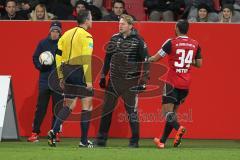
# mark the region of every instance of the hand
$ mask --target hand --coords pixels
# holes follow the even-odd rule
[[[142,91],[146,90],[146,85],[147,81],[146,83],[147,80],[140,80],[139,86],[139,90]]]
[[[105,78],[101,78],[99,84],[100,87],[102,88],[106,88],[106,79]]]
[[[154,57],[153,56],[148,58],[148,62],[154,62]]]
[[[135,92],[138,93],[144,92],[146,89],[146,84],[139,84],[139,85],[132,87],[130,90]]]
[[[59,84],[62,90],[64,90],[64,79],[62,77],[59,81]]]
[[[146,81],[148,80],[140,80],[138,87],[137,85],[137,89],[140,93],[141,92],[146,90]]]
[[[90,82],[85,83],[87,84],[86,88],[88,89],[92,89],[93,87],[92,83]]]
[[[50,71],[51,70],[51,66],[43,65],[40,66],[40,71],[45,72]]]
[[[138,86],[138,91],[141,91],[139,92],[144,91],[146,90],[146,84],[143,84]]]
[[[88,98],[90,95],[90,97],[94,95],[94,92],[92,82],[87,82],[86,84],[88,85],[86,87],[87,91],[85,93]]]

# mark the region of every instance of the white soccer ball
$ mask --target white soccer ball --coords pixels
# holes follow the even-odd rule
[[[39,62],[43,65],[52,65],[52,64],[54,60],[54,58],[50,51],[45,51],[41,53],[39,57]]]

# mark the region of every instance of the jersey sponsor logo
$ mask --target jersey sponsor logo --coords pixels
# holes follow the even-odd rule
[[[93,49],[93,43],[89,43],[88,47],[92,49]]]

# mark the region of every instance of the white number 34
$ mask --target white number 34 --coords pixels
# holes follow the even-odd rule
[[[188,67],[189,68],[191,63],[192,63],[193,54],[193,50],[189,50],[187,54],[186,55],[186,51],[183,49],[177,49],[176,52],[176,54],[181,54],[180,58],[179,56],[180,63],[176,61],[175,64],[174,62],[175,67],[184,67],[185,63],[187,68]]]

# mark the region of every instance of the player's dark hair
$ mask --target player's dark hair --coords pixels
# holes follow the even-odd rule
[[[189,24],[187,20],[180,19],[180,21],[179,19],[176,25],[178,29],[181,34],[187,34],[189,28]]]
[[[76,20],[77,18],[77,23],[80,24],[86,23],[85,22],[87,19],[88,21],[90,17],[90,13],[92,13],[88,10],[82,10],[84,11],[80,11],[78,14]]]
[[[115,3],[120,3],[124,6],[122,7],[125,8],[125,2],[122,0],[114,0],[112,3],[112,7],[114,7]]]

